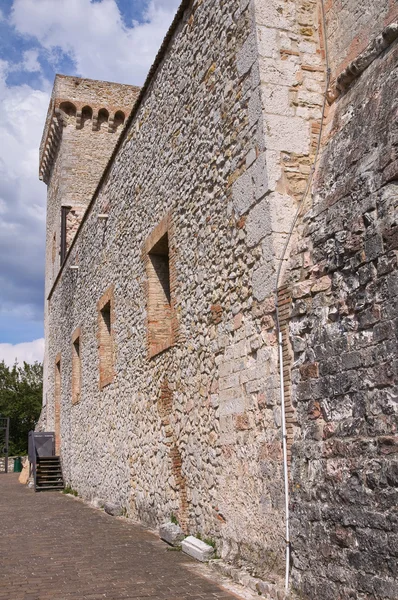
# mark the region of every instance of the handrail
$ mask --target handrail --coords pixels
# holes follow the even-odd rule
[[[33,475],[34,488],[36,491],[36,471],[37,467],[36,454],[36,449],[34,445],[33,460],[33,467],[32,471]],[[33,439],[34,441],[34,437],[33,435]]]

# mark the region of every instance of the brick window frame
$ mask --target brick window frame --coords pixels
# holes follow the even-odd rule
[[[147,335],[147,357],[150,359],[173,346],[178,342],[178,322],[176,317],[175,304],[176,272],[176,254],[174,240],[174,228],[171,215],[167,214],[154,229],[145,241],[142,254],[146,272],[145,294],[147,309],[146,327]]]
[[[114,369],[115,355],[114,346],[114,287],[112,284],[101,297],[97,303],[97,319],[98,323],[97,332],[97,339],[99,358],[99,386],[100,390],[114,381],[115,374]],[[107,321],[109,317],[109,324]]]
[[[80,400],[81,396],[81,381],[82,377],[81,358],[81,328],[79,325],[74,331],[72,335],[72,403],[73,405],[77,404]]]
[[[61,353],[58,353],[55,359],[54,372],[54,424],[55,446],[55,453],[58,457],[60,455],[61,443],[61,396],[62,386],[61,357]]]

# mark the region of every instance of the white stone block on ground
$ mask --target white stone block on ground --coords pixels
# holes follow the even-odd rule
[[[182,551],[196,559],[203,562],[210,560],[213,556],[214,552],[214,548],[213,547],[198,539],[193,536],[188,536],[181,544]]]
[[[169,522],[164,524],[159,527],[159,534],[161,539],[173,546],[180,546],[182,541],[185,537],[185,535],[181,528],[177,525],[171,522]]]

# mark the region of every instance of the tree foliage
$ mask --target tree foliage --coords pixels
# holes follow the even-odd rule
[[[41,363],[29,364],[25,362],[22,367],[17,364],[10,368],[1,360],[0,365],[0,415],[4,417],[10,417],[10,434],[9,455],[27,454],[28,442],[28,431],[34,429],[39,418],[42,406],[42,390],[43,368]],[[1,453],[4,448],[0,448]]]

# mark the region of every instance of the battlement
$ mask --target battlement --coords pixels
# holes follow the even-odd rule
[[[57,74],[55,80],[40,147],[39,170],[39,176],[45,183],[49,182],[52,170],[62,136],[63,129],[68,126],[79,130],[87,128],[94,132],[105,131],[110,134],[120,133],[126,118],[129,114],[135,101],[139,94],[140,88],[133,86],[109,82],[66,76]]]
[[[39,176],[47,185],[47,230],[46,253],[46,286],[50,287],[64,259],[107,163],[113,151],[123,127],[140,92],[139,87],[62,75],[56,75],[40,148],[40,159]]]

